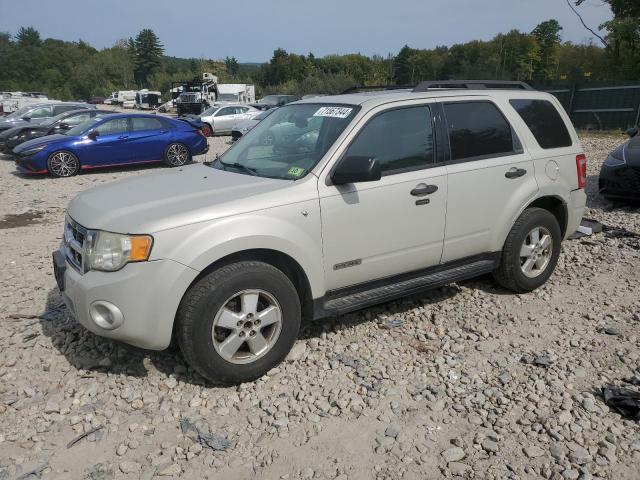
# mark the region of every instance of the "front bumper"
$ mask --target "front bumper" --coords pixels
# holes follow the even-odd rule
[[[142,348],[154,350],[163,350],[169,345],[176,313],[183,294],[200,272],[172,260],[160,260],[128,264],[121,270],[114,272],[90,271],[82,275],[65,259],[64,246],[54,254],[54,269],[65,303],[76,320],[87,329],[98,335],[127,343]],[[115,305],[123,317],[118,327],[112,329],[102,328],[95,319],[95,303]],[[92,318],[92,304],[94,313]]]
[[[607,197],[611,197],[626,198],[640,200],[640,167],[623,164],[624,165],[614,166],[603,165],[601,169],[598,184],[600,194]]]

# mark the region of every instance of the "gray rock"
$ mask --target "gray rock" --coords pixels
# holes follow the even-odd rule
[[[482,440],[481,445],[484,450],[488,452],[494,453],[498,452],[499,448],[499,444],[495,441],[492,440],[488,438],[486,438]]]
[[[543,449],[536,445],[532,445],[534,446],[529,446],[524,448],[524,453],[530,458],[537,458],[543,456],[545,452]]]
[[[286,358],[286,360],[290,362],[297,361],[303,359],[306,355],[307,345],[303,342],[298,341],[292,348]]]
[[[182,473],[182,469],[180,465],[176,463],[172,463],[157,472],[157,475],[162,476],[167,476],[174,477],[181,474]]]
[[[573,462],[579,465],[583,465],[588,463],[592,461],[592,457],[588,451],[582,447],[578,447],[569,453],[569,459]]]
[[[385,436],[390,437],[395,439],[400,433],[401,432],[401,428],[396,424],[390,424],[385,430]]]
[[[447,464],[447,467],[454,476],[465,476],[469,475],[472,469],[468,464],[452,461]]]
[[[124,461],[119,464],[119,468],[121,472],[127,474],[136,473],[140,471],[142,466],[138,463],[134,461]]]
[[[441,455],[446,463],[455,462],[464,459],[466,455],[463,449],[459,447],[451,447],[441,452]]]

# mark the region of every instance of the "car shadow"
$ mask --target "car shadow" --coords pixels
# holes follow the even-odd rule
[[[188,366],[179,349],[174,345],[163,351],[152,351],[142,349],[96,335],[82,327],[72,316],[66,306],[58,289],[49,290],[44,310],[39,317],[42,333],[51,340],[52,346],[59,351],[76,371],[78,375],[91,376],[93,372],[98,372],[142,378],[149,375],[150,369],[154,368],[167,377],[171,376],[180,382],[209,387],[224,387],[224,385],[209,382]],[[379,322],[383,328],[401,329],[403,321],[396,325],[387,323],[398,315],[403,315],[416,307],[427,307],[453,297],[460,291],[459,287],[452,284],[344,315],[314,321],[304,322],[299,333],[299,340],[319,338],[324,334],[340,332],[366,322]]]

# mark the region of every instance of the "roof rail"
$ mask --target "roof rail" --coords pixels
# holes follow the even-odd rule
[[[435,89],[497,89],[520,90],[534,90],[531,86],[526,83],[518,81],[488,80],[440,80],[436,81],[424,81],[417,85],[413,90],[413,92],[423,92]]]
[[[416,88],[416,85],[381,85],[367,86],[360,84],[348,88],[340,93],[340,95],[358,92],[361,91],[391,90],[410,89]]]

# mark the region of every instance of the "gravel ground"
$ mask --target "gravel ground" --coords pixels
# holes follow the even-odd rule
[[[60,241],[65,206],[76,193],[91,186],[163,167],[101,171],[61,180],[14,175],[12,162],[0,160],[0,321],[0,480],[19,478],[86,479],[138,478],[325,479],[466,478],[489,479],[639,479],[640,425],[609,410],[598,394],[600,387],[638,373],[640,366],[640,305],[640,238],[600,234],[565,243],[556,273],[545,286],[532,294],[514,295],[498,288],[489,277],[456,284],[334,319],[305,326],[288,360],[259,381],[234,388],[210,387],[186,365],[179,352],[146,352],[94,336],[74,322],[63,307],[52,276],[50,254]],[[606,202],[595,193],[599,167],[607,152],[625,139],[621,136],[582,135],[589,162],[589,209],[586,215],[609,225],[640,233],[640,209]],[[226,138],[215,138],[209,156],[226,148]]]

